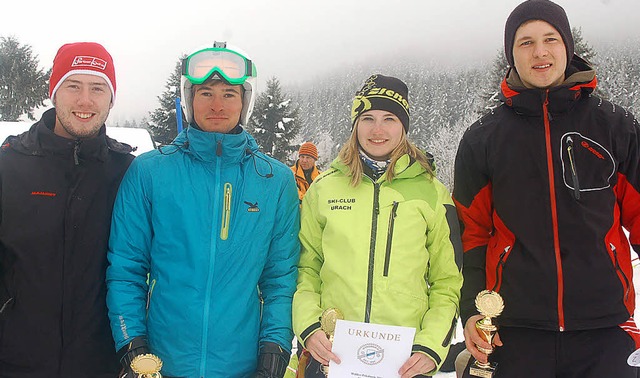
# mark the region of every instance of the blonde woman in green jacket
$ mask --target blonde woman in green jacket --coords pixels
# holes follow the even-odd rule
[[[306,378],[317,376],[320,364],[327,365],[331,359],[339,363],[339,358],[331,352],[331,343],[320,329],[319,317],[326,308],[340,309],[346,320],[411,327],[416,329],[412,354],[397,374],[403,378],[435,373],[445,358],[457,322],[459,298],[462,281],[460,266],[462,256],[457,216],[449,192],[434,176],[430,160],[413,144],[407,140],[409,121],[408,88],[400,79],[377,74],[370,77],[354,99],[352,110],[353,131],[351,136],[327,171],[320,175],[311,186],[302,202],[300,239],[302,247],[297,288],[293,302],[294,330],[300,343],[311,357],[304,365]],[[303,366],[302,357],[298,377]]]

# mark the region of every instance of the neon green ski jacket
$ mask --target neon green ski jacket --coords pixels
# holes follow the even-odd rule
[[[300,239],[302,247],[297,288],[293,302],[293,316],[294,332],[303,344],[312,333],[320,328],[319,317],[326,308],[339,308],[347,320],[416,328],[413,350],[428,354],[439,367],[446,356],[457,321],[460,291],[462,284],[461,266],[462,254],[458,220],[450,194],[444,185],[430,176],[422,166],[405,155],[395,165],[396,176],[392,182],[388,181],[385,174],[375,182],[365,174],[360,184],[355,188],[350,185],[347,166],[337,159],[332,162],[331,167],[314,181],[302,202]]]

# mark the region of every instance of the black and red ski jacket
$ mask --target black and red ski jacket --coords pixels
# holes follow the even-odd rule
[[[51,109],[28,131],[16,137],[9,137],[0,150],[0,377],[5,378],[114,378],[120,369],[107,315],[105,273],[107,265],[106,256],[113,204],[122,177],[133,159],[130,146],[116,142],[106,136],[104,125],[96,137],[83,140],[66,139],[54,134],[55,110]]]
[[[477,312],[474,302],[477,293],[485,289],[497,290],[504,298],[505,308],[499,320],[500,325],[550,330],[583,330],[619,325],[627,321],[634,312],[635,306],[630,247],[622,227],[629,231],[631,243],[637,252],[640,245],[640,129],[634,117],[625,110],[591,94],[596,86],[595,73],[586,61],[574,55],[565,83],[549,89],[525,89],[515,71],[511,71],[501,85],[503,104],[472,125],[465,133],[460,143],[455,164],[454,198],[463,228],[464,264],[464,282],[461,301],[461,313],[464,322]]]

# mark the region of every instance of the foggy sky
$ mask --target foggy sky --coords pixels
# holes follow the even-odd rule
[[[355,64],[361,65],[374,60],[405,59],[423,59],[447,65],[462,62],[470,66],[491,60],[502,46],[505,19],[520,0],[331,0],[317,1],[295,0],[196,0],[171,2],[168,6],[156,1],[114,0],[110,2],[91,2],[76,0],[3,2],[0,8],[0,36],[16,36],[20,43],[30,45],[44,70],[50,68],[57,49],[64,43],[80,41],[94,41],[103,44],[113,55],[117,78],[117,98],[108,123],[141,118],[158,106],[157,97],[162,93],[179,57],[216,40],[232,43],[247,52],[256,64],[259,77],[259,91],[263,90],[266,79],[275,76],[285,85],[300,85],[323,78]],[[620,43],[629,39],[640,40],[640,28],[637,21],[640,10],[640,0],[557,0],[567,11],[571,25],[582,28],[583,36],[591,45]]]

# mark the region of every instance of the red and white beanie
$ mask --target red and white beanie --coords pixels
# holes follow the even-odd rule
[[[112,104],[115,100],[115,92],[116,88],[115,71],[112,57],[102,45],[92,42],[78,42],[63,45],[58,51],[54,60],[49,83],[49,96],[53,102],[55,93],[62,83],[70,76],[76,74],[83,74],[94,75],[103,78],[107,83],[111,91],[112,97]]]

